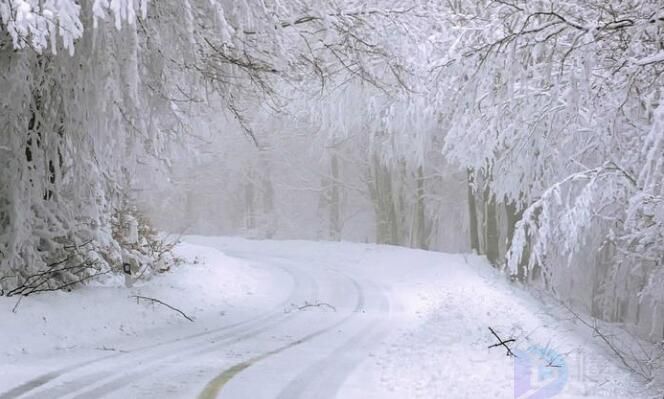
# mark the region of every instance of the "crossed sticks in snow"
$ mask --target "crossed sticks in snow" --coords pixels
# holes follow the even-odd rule
[[[512,357],[517,357],[512,351],[510,347],[506,344],[515,342],[516,340],[512,338],[505,340],[503,340],[491,327],[487,327],[490,331],[499,342],[488,347],[490,349],[496,347],[503,346],[506,350],[507,351],[506,355]]]

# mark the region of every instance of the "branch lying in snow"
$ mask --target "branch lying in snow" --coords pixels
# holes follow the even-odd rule
[[[20,296],[13,308],[12,311],[12,313],[16,313],[19,306],[24,296]]]
[[[518,357],[513,353],[511,349],[507,344],[510,343],[515,342],[516,340],[512,338],[505,340],[502,339],[492,328],[493,327],[487,327],[490,331],[499,342],[496,344],[492,345],[488,347],[490,349],[496,347],[502,346],[506,349],[507,353],[507,356],[514,357]]]
[[[31,275],[27,277],[23,283],[15,288],[6,292],[0,290],[0,293],[8,297],[18,295],[27,296],[38,293],[46,292],[50,292],[68,289],[72,286],[83,283],[96,277],[107,274],[112,272],[112,270],[100,271],[96,262],[92,262],[86,261],[76,265],[57,268],[56,267],[65,263],[72,259],[72,255],[63,260],[49,264],[47,269]],[[49,281],[57,274],[63,272],[67,272],[75,274],[92,270],[96,271],[96,273],[81,276],[77,274],[77,279],[64,283],[60,283],[54,286],[49,285]]]
[[[311,307],[327,307],[336,312],[336,308],[333,306],[327,303],[318,303],[314,304],[306,303],[305,301],[305,305],[299,307],[298,310],[302,310]]]
[[[294,309],[300,311],[309,308],[318,307],[316,308],[321,308],[325,307],[330,309],[335,312],[337,311],[335,307],[327,303],[317,302],[319,303],[310,303],[306,301],[305,300],[304,305],[300,306],[296,306],[295,304],[291,304],[292,308],[290,309],[285,310],[285,314],[290,312]]]
[[[101,346],[103,347],[97,347],[94,349],[102,351],[108,351],[124,353],[128,353],[128,351],[126,350],[118,349],[111,347]]]
[[[154,298],[135,295],[134,296],[130,296],[130,298],[136,298],[137,302],[137,304],[139,303],[140,299],[151,301],[153,303],[157,303],[177,312],[185,318],[191,322],[194,322],[193,318],[192,318],[179,309],[172,306],[159,300]]]

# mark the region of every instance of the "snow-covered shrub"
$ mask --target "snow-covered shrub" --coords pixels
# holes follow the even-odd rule
[[[155,273],[166,271],[173,265],[181,261],[173,255],[172,250],[178,242],[177,238],[170,237],[159,233],[151,224],[149,220],[134,206],[125,205],[116,211],[111,222],[113,227],[113,239],[120,244],[122,262],[130,265],[132,274],[138,278],[148,278]]]
[[[146,45],[146,40],[137,27],[133,1],[49,2],[7,0],[0,2],[0,67],[4,73],[0,82],[2,123],[0,131],[0,286],[8,292],[15,288],[34,284],[36,276],[41,276],[39,289],[71,286],[95,276],[121,270],[125,248],[112,232],[112,220],[131,184],[131,176],[137,168],[139,158],[160,155],[164,123],[157,126],[140,108],[157,105],[141,82],[152,72],[161,73],[160,69],[146,70],[147,58],[158,49]],[[101,20],[108,11],[116,17],[115,26]]]

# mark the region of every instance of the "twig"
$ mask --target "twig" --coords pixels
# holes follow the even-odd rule
[[[108,351],[124,353],[128,353],[128,351],[126,350],[118,349],[111,347],[101,346],[103,347],[97,347],[94,349],[102,351]]]
[[[337,311],[335,307],[332,305],[328,303],[316,302],[318,303],[312,303],[305,301],[303,305],[299,306],[295,305],[296,304],[291,304],[291,308],[284,311],[286,313],[288,313],[294,310],[296,310],[300,311],[308,308],[317,307],[317,308],[326,307],[330,309],[335,312]]]
[[[93,239],[91,239],[81,244],[75,244],[67,245],[63,246],[63,249],[78,249],[82,247],[84,247],[92,243],[93,241]]]
[[[311,307],[319,307],[317,308],[323,307],[327,307],[336,312],[336,308],[333,306],[327,303],[317,303],[313,304],[311,303],[305,302],[305,304],[299,307],[298,306],[298,310],[302,310]]]
[[[191,322],[195,321],[189,316],[179,309],[172,306],[159,300],[154,298],[135,295],[130,297],[131,298],[136,298],[138,304],[140,299],[142,299],[150,301],[153,303],[157,303],[162,305],[172,310],[177,312],[185,318]]]
[[[577,313],[564,303],[560,303],[573,315],[574,318],[593,331],[593,336],[598,337],[603,341],[627,369],[639,375],[649,382],[653,379],[652,373],[644,370],[640,370],[630,363],[626,357],[624,352],[620,350],[610,338],[599,329],[597,321],[594,319],[592,323],[591,323],[584,319]],[[631,359],[640,367],[642,367],[638,359]]]
[[[507,356],[514,357],[518,357],[513,353],[511,349],[506,343],[515,342],[515,339],[513,339],[503,340],[491,327],[487,327],[490,331],[499,342],[499,343],[492,345],[488,347],[490,349],[494,347],[502,346],[506,349],[507,353]]]
[[[16,313],[17,311],[17,309],[21,302],[24,296],[20,296],[13,308],[12,311],[12,313]]]
[[[91,278],[109,273],[110,271],[95,273],[91,275],[83,277],[77,280],[54,287],[41,288],[55,275],[60,272],[74,270],[74,273],[91,269],[98,270],[95,263],[89,263],[85,262],[81,264],[72,266],[65,267],[58,269],[52,269],[57,265],[65,262],[66,260],[49,265],[49,270],[36,273],[27,277],[24,283],[17,287],[6,292],[5,295],[9,297],[16,295],[20,295],[27,296],[36,293],[42,292],[57,291],[88,280]]]
[[[509,340],[502,341],[496,344],[490,346],[487,348],[492,348],[500,346],[509,343],[517,341],[514,339],[507,339]]]

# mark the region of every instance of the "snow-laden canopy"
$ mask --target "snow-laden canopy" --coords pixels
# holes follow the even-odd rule
[[[135,206],[146,203],[163,226],[166,213],[189,219],[203,203],[223,199],[220,223],[229,222],[229,231],[261,236],[315,234],[317,238],[371,240],[418,247],[478,250],[523,281],[537,281],[556,292],[579,299],[607,319],[626,320],[634,307],[654,312],[664,299],[664,183],[664,105],[662,101],[664,62],[664,10],[659,1],[501,1],[301,0],[297,1],[141,0],[0,0],[0,63],[2,67],[0,145],[0,286],[8,289],[33,282],[34,274],[48,272],[43,284],[78,281],[111,270],[120,263],[151,264],[156,254],[141,243],[149,230]],[[315,225],[297,217],[302,214],[314,215]],[[664,320],[650,320],[652,335]],[[186,225],[170,219],[170,228]]]

